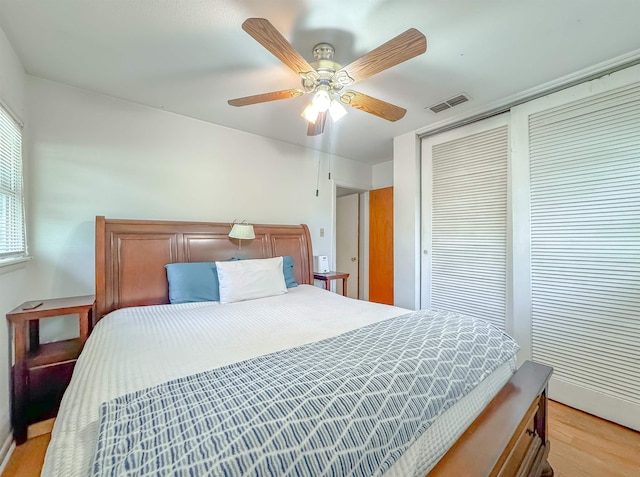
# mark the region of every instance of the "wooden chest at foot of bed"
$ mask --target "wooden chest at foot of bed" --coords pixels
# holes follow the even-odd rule
[[[547,462],[549,450],[546,425],[547,401],[547,385],[553,369],[527,360],[429,474],[429,477],[440,477],[456,475],[463,475],[467,477],[485,477],[489,476],[510,477],[516,476],[537,477],[552,477],[553,471]]]

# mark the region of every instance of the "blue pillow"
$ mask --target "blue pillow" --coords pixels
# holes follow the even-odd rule
[[[283,272],[285,280],[286,286],[288,288],[297,287],[298,285],[295,279],[294,272],[294,267],[293,258],[290,256],[283,256]]]
[[[183,263],[174,263],[165,265],[169,286],[169,298],[171,304],[207,301],[220,301],[219,284],[215,262],[187,262]]]

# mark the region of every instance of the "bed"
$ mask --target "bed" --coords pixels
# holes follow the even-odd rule
[[[283,380],[289,380],[288,387],[310,387],[309,381],[297,381],[304,358],[318,363],[336,349],[344,364],[336,365],[337,359],[327,357],[328,365],[353,375],[353,362],[370,349],[386,349],[379,336],[388,340],[390,353],[407,339],[402,333],[424,323],[451,323],[458,327],[458,316],[430,311],[413,313],[401,308],[348,299],[313,286],[311,242],[307,226],[255,225],[256,239],[239,244],[228,238],[229,224],[155,221],[114,220],[96,217],[96,302],[92,332],[78,361],[55,423],[42,476],[143,475],[128,452],[129,467],[112,463],[125,445],[147,449],[147,436],[184,417],[175,415],[174,407],[192,415],[191,390],[226,406],[240,406],[232,420],[254,411],[243,408],[245,401]],[[274,471],[273,458],[262,468],[241,456],[230,456],[228,466],[212,468],[186,463],[183,454],[174,462],[154,468],[145,463],[149,475],[382,475],[389,477],[409,475],[553,475],[547,462],[546,389],[551,369],[528,361],[515,371],[515,358],[511,355],[479,373],[456,400],[433,399],[445,403],[427,424],[420,422],[415,412],[394,431],[384,430],[398,436],[410,423],[421,430],[418,436],[389,450],[386,441],[353,453],[330,449],[291,471]],[[257,259],[292,256],[294,278],[298,285],[279,295],[231,303],[205,302],[170,304],[165,264]],[[227,430],[237,442],[244,442],[239,433],[276,435],[281,429],[260,428],[252,415],[247,422]],[[332,402],[342,399],[323,377],[313,395],[295,404],[302,408],[323,397]],[[355,424],[348,418],[358,437],[380,436],[380,415]],[[400,372],[391,368],[378,394],[374,412],[385,414],[391,393],[388,383]],[[173,433],[169,445],[163,441],[147,452],[161,452],[150,460],[164,463],[167,447],[184,446]],[[227,392],[245,381],[250,381],[240,403]],[[287,459],[300,460],[299,453],[286,450]],[[290,438],[282,429],[283,440],[271,445],[279,448]],[[485,334],[474,321],[471,334]],[[220,415],[220,407],[198,412]],[[285,404],[270,402],[272,413]],[[318,440],[307,444],[317,454]],[[328,438],[317,432],[321,443],[335,438]],[[355,407],[370,408],[365,399]],[[334,427],[322,418],[319,426]],[[376,346],[366,345],[367,339],[375,339]],[[501,346],[512,351],[508,339]],[[281,368],[281,375],[273,376],[274,368]],[[344,399],[353,399],[352,391],[346,392]],[[254,406],[266,406],[256,397]],[[209,452],[199,444],[198,453]],[[132,431],[123,438],[123,428]],[[500,341],[500,333],[489,330]],[[198,399],[196,407],[209,399]],[[176,402],[175,392],[183,393]]]

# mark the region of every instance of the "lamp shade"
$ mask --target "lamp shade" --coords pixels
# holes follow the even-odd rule
[[[331,100],[329,110],[331,117],[334,122],[338,121],[348,113],[343,106],[339,102],[335,100]]]
[[[303,111],[302,116],[310,123],[315,124],[319,114],[319,111],[314,107],[313,103],[309,103],[305,108]]]
[[[255,235],[253,225],[249,224],[243,224],[237,223],[233,224],[232,228],[228,235],[230,238],[243,239],[245,240],[250,239],[255,239]]]

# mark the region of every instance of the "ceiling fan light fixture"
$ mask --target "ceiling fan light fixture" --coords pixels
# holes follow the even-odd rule
[[[320,111],[314,106],[313,102],[307,105],[303,111],[301,115],[303,117],[310,123],[315,124],[316,121],[318,117]]]
[[[312,102],[313,106],[317,109],[318,112],[326,112],[330,107],[331,102],[331,98],[329,94],[326,90],[322,89],[317,91],[314,96]]]
[[[334,123],[338,121],[347,114],[346,109],[341,105],[339,101],[333,99],[330,104],[329,111],[331,117]]]

